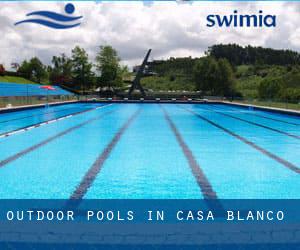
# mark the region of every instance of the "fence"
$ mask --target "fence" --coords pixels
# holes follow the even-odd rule
[[[36,84],[28,84],[6,83],[0,83],[0,108],[6,107],[17,106],[30,105],[46,103],[75,100],[78,98],[74,94],[61,88],[58,86],[54,86],[54,90],[41,89],[42,85]]]
[[[244,104],[247,104],[260,106],[264,106],[277,108],[286,109],[300,110],[300,100],[296,101],[298,100],[293,101],[287,100],[268,99],[250,99],[234,98],[233,101]]]

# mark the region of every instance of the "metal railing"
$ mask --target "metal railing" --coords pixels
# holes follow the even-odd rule
[[[51,103],[60,102],[73,101],[78,100],[78,97],[74,95],[67,95],[65,96],[62,95],[58,96],[48,96],[48,99],[47,96],[18,96],[0,97],[0,108],[9,108],[21,106],[34,105]]]
[[[225,101],[238,103],[251,105],[271,107],[275,108],[288,109],[300,111],[300,102],[294,101],[271,100],[269,99],[255,99],[233,98],[226,98],[215,96],[202,96],[197,93],[187,93],[189,92],[175,94],[170,92],[159,92],[152,95],[148,95],[141,99],[150,100],[160,100],[183,101],[197,101],[201,100],[214,101]],[[47,103],[47,96],[12,96],[8,97],[0,97],[0,108],[5,108],[30,105],[45,104]],[[95,95],[82,95],[78,96],[74,95],[58,96],[50,96],[49,94],[48,101],[49,103],[71,101],[84,101],[93,100],[98,101],[109,100],[128,100],[124,95],[124,97],[116,96],[108,98],[103,96]],[[140,96],[134,96],[133,94],[132,99],[137,100],[141,100]]]
[[[233,98],[233,100],[232,101],[244,104],[246,104],[258,106],[263,106],[275,108],[286,109],[296,110],[300,111],[300,100],[287,100],[267,99],[260,99],[240,98]]]

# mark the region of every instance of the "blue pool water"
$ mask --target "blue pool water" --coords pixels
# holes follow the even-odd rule
[[[0,159],[0,198],[59,198],[63,199],[116,198],[235,198],[300,198],[299,190],[300,186],[300,121],[299,117],[263,111],[251,110],[230,105],[210,104],[108,104],[79,103],[0,114]],[[18,131],[47,121],[54,121],[48,124],[14,134],[10,131]]]
[[[76,113],[83,112],[94,108],[94,106],[89,104],[83,104],[85,105],[75,103],[75,104],[51,106],[44,108],[38,108],[34,109],[8,113],[0,114],[0,136],[8,132],[31,126],[37,124],[53,120],[62,117]]]

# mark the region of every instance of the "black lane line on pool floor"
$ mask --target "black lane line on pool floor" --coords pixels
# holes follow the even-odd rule
[[[167,122],[175,136],[186,158],[191,169],[192,173],[195,178],[197,183],[201,190],[204,198],[207,199],[218,199],[217,195],[205,174],[200,166],[194,157],[192,152],[188,146],[185,142],[175,124],[171,119],[168,113],[164,107],[160,105],[161,108],[164,114],[164,116]]]
[[[267,156],[276,161],[285,167],[293,171],[298,174],[300,174],[300,168],[286,160],[270,152],[254,143],[239,135],[224,127],[195,112],[186,108],[182,107],[179,107],[186,111],[191,113],[197,117],[220,129],[239,140],[246,144],[250,146]]]
[[[247,112],[246,114],[244,111],[244,114],[249,115],[255,116],[271,120],[287,124],[298,126],[300,126],[300,124],[296,123],[289,122],[274,118],[271,118],[263,115],[255,114]],[[227,108],[230,110],[236,112],[234,111],[239,111],[235,109],[233,109],[226,107]],[[215,105],[210,105],[213,106],[218,107]]]
[[[104,107],[109,106],[112,104],[107,104],[102,106],[101,106],[85,110],[81,111],[66,115],[56,118],[46,121],[34,124],[33,124],[20,128],[7,132],[0,134],[0,138],[7,137],[12,135],[18,132],[24,131],[28,131],[30,129],[39,127],[43,125],[49,124],[53,122],[61,120],[66,118],[71,117],[78,115],[95,110]]]
[[[228,114],[224,113],[223,112],[214,110],[206,107],[205,109],[216,113],[234,119],[250,124],[267,129],[271,131],[279,133],[290,137],[296,139],[300,140],[300,136],[295,135],[281,130],[277,129],[261,124],[254,122],[241,118]]]
[[[300,124],[296,123],[289,122],[278,119],[272,118],[265,116],[257,114],[246,113],[246,114],[255,116],[271,120],[287,124],[291,125],[300,126]]]
[[[105,148],[92,165],[86,173],[82,179],[80,183],[70,197],[71,200],[81,200],[87,192],[89,188],[90,188],[97,176],[101,170],[105,162],[114,148],[120,140],[124,133],[140,113],[142,109],[138,109],[133,115],[131,115],[124,125],[120,128],[108,145]]]
[[[0,168],[1,168],[10,163],[39,148],[67,134],[71,133],[71,132],[80,128],[90,123],[100,119],[107,115],[111,114],[111,113],[115,112],[115,110],[113,111],[108,111],[96,117],[90,119],[84,122],[65,130],[53,136],[52,136],[45,140],[28,148],[21,151],[1,161],[0,162]]]

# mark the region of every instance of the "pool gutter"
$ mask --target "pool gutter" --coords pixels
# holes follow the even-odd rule
[[[104,100],[94,100],[80,101],[78,102],[85,103],[137,103],[141,104],[143,103],[147,104],[151,103],[172,104],[223,104],[245,108],[250,108],[258,110],[267,111],[277,113],[286,114],[296,116],[300,116],[300,111],[290,109],[274,108],[276,107],[261,106],[248,104],[244,104],[236,102],[225,101],[221,100],[106,100],[102,99]]]
[[[234,106],[236,106],[246,108],[250,108],[248,107],[258,110],[267,111],[272,112],[291,115],[298,116],[300,116],[300,111],[288,109],[278,108],[265,106],[261,106],[249,104],[237,103],[238,102],[221,101],[223,102],[218,102],[220,103],[229,105]]]
[[[44,104],[40,104],[28,105],[20,106],[8,108],[0,108],[0,114],[3,113],[7,113],[12,112],[25,110],[30,109],[40,108],[45,106],[46,104],[47,103],[42,103]],[[63,102],[56,102],[50,103],[47,105],[51,106],[55,106],[67,104],[78,103],[78,101],[65,101]]]
[[[106,99],[108,100],[102,99],[104,100],[96,100],[76,101],[78,100],[73,101],[69,101],[49,103],[49,106],[55,106],[67,104],[78,103],[136,103],[143,104],[143,103],[147,104],[151,103],[172,104],[223,104],[240,107],[245,108],[250,108],[258,110],[266,111],[296,116],[300,116],[300,111],[288,109],[278,108],[265,106],[261,106],[249,104],[245,104],[236,102],[232,102],[220,100],[114,100]],[[37,104],[35,105],[31,105],[21,106],[9,108],[0,108],[0,114],[3,113],[13,112],[18,111],[37,108],[45,107],[45,104]]]

